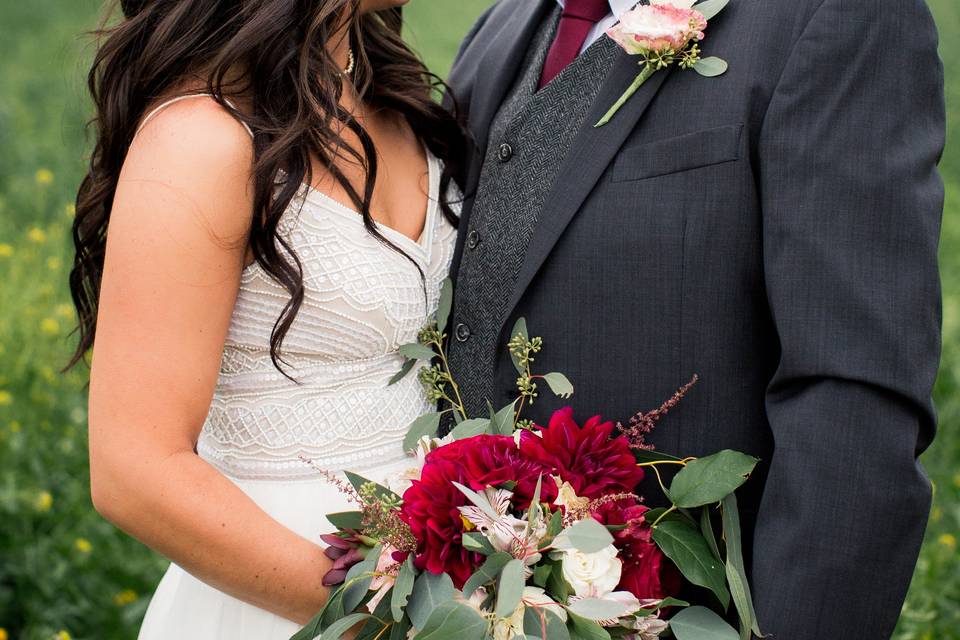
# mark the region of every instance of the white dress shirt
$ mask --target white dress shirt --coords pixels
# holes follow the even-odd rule
[[[581,52],[598,40],[605,32],[608,29],[618,22],[621,16],[635,6],[639,0],[608,0],[611,10],[610,14],[599,22],[591,29],[583,46]],[[565,0],[557,0],[558,4],[563,8]]]

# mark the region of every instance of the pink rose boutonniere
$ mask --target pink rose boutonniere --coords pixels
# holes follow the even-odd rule
[[[607,124],[632,95],[655,73],[676,63],[681,69],[693,69],[704,77],[715,77],[724,73],[729,65],[723,60],[716,57],[701,58],[699,42],[704,39],[704,31],[709,21],[724,8],[729,0],[705,0],[695,4],[696,0],[650,0],[650,4],[640,5],[623,15],[620,22],[607,31],[607,36],[611,38],[629,54],[639,56],[642,69],[628,89],[595,126],[599,127]]]

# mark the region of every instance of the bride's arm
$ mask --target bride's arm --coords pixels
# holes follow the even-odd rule
[[[238,290],[252,213],[251,144],[246,132],[211,100],[195,99],[173,105],[149,123],[133,143],[122,172],[111,215],[90,386],[90,448],[92,499],[100,514],[207,583],[238,598],[302,623],[320,609],[327,595],[320,579],[329,565],[320,548],[274,521],[239,489],[195,454],[194,448],[214,390],[224,341]],[[303,505],[318,510],[324,505]]]

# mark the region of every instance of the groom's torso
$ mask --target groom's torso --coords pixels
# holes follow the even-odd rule
[[[591,127],[638,74],[637,60],[614,49],[605,38],[591,47],[551,85],[532,99],[529,94],[558,15],[553,0],[503,0],[492,9],[465,48],[451,78],[452,91],[466,115],[477,144],[461,228],[451,354],[452,364],[473,414],[485,412],[487,398],[498,408],[516,396],[516,374],[505,347],[515,319],[525,317],[532,333],[545,339],[535,370],[566,372],[577,389],[570,402],[581,418],[597,412],[617,421],[656,407],[696,372],[702,381],[650,437],[659,449],[697,456],[727,448],[749,451],[768,461],[773,447],[764,407],[765,390],[778,364],[779,345],[765,296],[761,218],[755,149],[766,106],[794,43],[816,3],[734,2],[708,27],[702,54],[727,58],[731,68],[723,77],[706,79],[691,71],[661,71],[645,84],[606,127]],[[561,404],[544,389],[530,411],[541,421]],[[744,499],[746,516],[758,506],[763,470]]]

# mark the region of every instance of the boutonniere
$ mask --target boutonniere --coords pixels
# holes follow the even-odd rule
[[[594,127],[606,125],[634,93],[656,72],[676,64],[682,69],[693,69],[704,77],[715,77],[724,73],[729,65],[723,60],[716,57],[700,58],[700,42],[704,37],[704,31],[709,21],[725,7],[729,0],[705,0],[695,4],[696,0],[650,0],[649,4],[640,4],[622,16],[620,22],[605,33],[628,53],[639,57],[640,73],[622,96]]]

